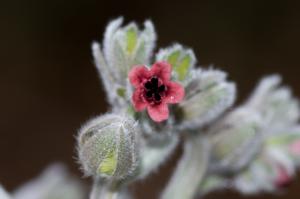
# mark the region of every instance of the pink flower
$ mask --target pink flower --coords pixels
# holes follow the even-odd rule
[[[291,144],[290,147],[290,151],[295,155],[300,155],[300,140],[297,140]]]
[[[277,172],[277,178],[276,176],[275,183],[274,181],[276,187],[281,188],[288,186],[291,182],[291,177],[287,170],[282,166],[278,165],[277,170],[278,174]]]
[[[168,104],[172,104],[179,103],[183,98],[185,94],[184,89],[181,85],[175,82],[170,81],[171,73],[171,65],[166,62],[157,62],[149,69],[145,66],[135,66],[129,73],[129,79],[131,83],[135,88],[132,98],[132,102],[135,110],[139,112],[147,108],[148,113],[152,120],[156,122],[160,122],[165,120],[169,118],[169,113]]]

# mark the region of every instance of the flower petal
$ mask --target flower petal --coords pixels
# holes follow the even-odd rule
[[[147,105],[147,104],[143,98],[142,95],[142,90],[140,89],[136,89],[132,96],[132,100],[133,106],[136,111],[141,111],[145,109]]]
[[[166,103],[172,103],[170,104],[179,103],[184,98],[185,94],[184,88],[179,84],[175,82],[168,82],[166,86],[167,86],[167,93],[165,99],[164,99]]]
[[[128,75],[130,81],[133,86],[136,87],[140,86],[140,85],[143,81],[144,79],[148,79],[151,75],[150,71],[144,66],[136,66],[132,68]]]
[[[291,176],[290,176],[285,168],[281,166],[280,166],[276,169],[278,170],[277,177],[275,180],[275,186],[279,187],[277,188],[284,187],[289,184],[291,180]]]
[[[150,106],[148,106],[147,109],[148,113],[152,120],[154,120],[156,122],[161,122],[167,119],[168,119],[169,115],[169,110],[167,104],[163,103],[159,103],[161,104]]]
[[[295,155],[300,155],[300,140],[296,140],[296,141],[292,143],[290,147],[290,151]]]
[[[162,61],[160,62],[156,62],[156,63],[152,65],[151,71],[152,75],[154,75],[162,79],[162,81],[169,81],[171,76],[171,65],[169,63]]]

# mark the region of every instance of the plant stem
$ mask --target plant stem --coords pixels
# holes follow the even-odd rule
[[[117,189],[113,188],[115,187],[112,183],[106,182],[103,181],[99,179],[95,179],[94,182],[90,196],[90,199],[117,199],[118,195]]]
[[[145,177],[155,170],[160,165],[167,160],[167,157],[171,155],[178,143],[178,137],[173,136],[164,143],[160,145],[156,146],[150,145],[149,146],[145,145],[142,155],[142,161],[141,165],[142,169],[141,168],[140,178],[144,178]]]
[[[160,199],[192,199],[196,194],[200,188],[200,184],[206,172],[209,155],[209,148],[208,144],[203,137],[198,136],[189,136],[186,140],[184,144],[184,150],[183,155],[180,160],[173,175],[170,180],[162,194]]]

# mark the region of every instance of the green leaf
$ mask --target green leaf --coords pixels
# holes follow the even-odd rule
[[[132,54],[137,44],[138,36],[137,30],[133,27],[131,27],[127,30],[126,34],[127,44],[127,49],[126,49],[129,54]]]
[[[286,145],[293,142],[295,140],[300,139],[300,135],[299,132],[286,132],[283,134],[277,135],[272,137],[267,140],[267,144],[273,146]]]
[[[189,54],[185,55],[182,59],[181,62],[175,69],[178,74],[179,81],[180,80],[184,80],[187,75],[188,71],[189,67],[190,69],[192,59],[190,55]]]
[[[190,49],[184,48],[180,45],[178,44],[166,49],[162,49],[157,55],[156,60],[164,60],[168,62],[172,66],[173,70],[175,73],[175,78],[180,81],[181,81],[185,80],[188,74],[190,69],[194,66],[196,61],[195,58],[193,51]]]
[[[172,52],[169,56],[168,54],[167,59],[168,63],[172,65],[172,67],[176,67],[177,65],[178,60],[180,55],[180,51],[176,51]]]

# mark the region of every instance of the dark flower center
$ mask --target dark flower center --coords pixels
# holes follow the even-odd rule
[[[149,102],[160,103],[162,98],[164,95],[166,89],[165,85],[160,83],[158,78],[156,77],[152,77],[151,79],[147,81],[144,85],[145,91],[144,95],[147,101]]]

